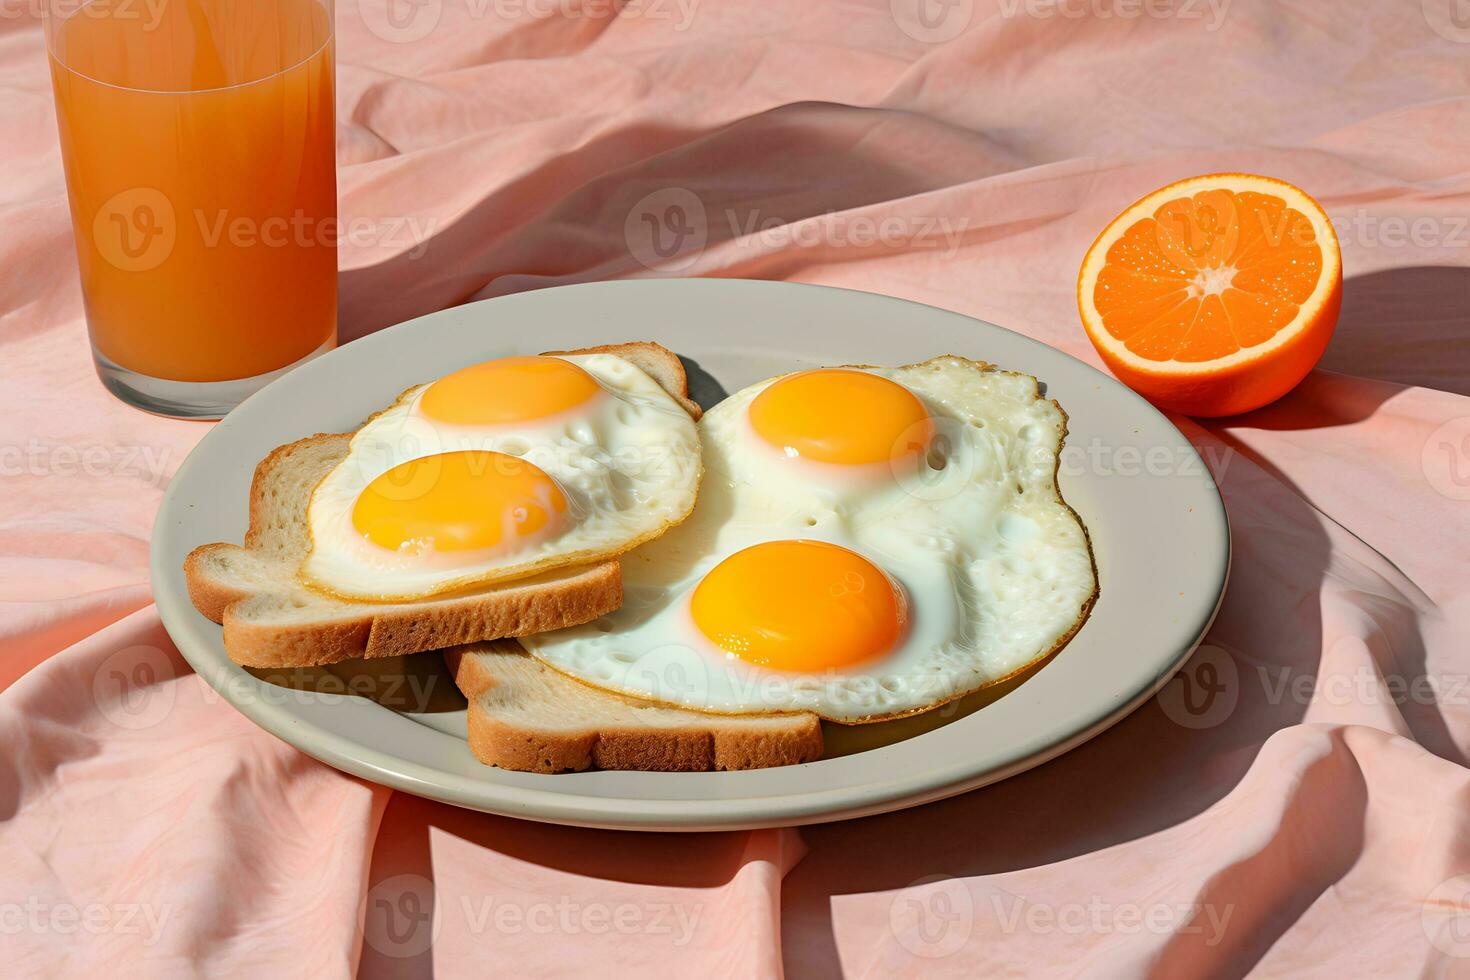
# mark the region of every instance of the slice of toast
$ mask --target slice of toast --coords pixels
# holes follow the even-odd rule
[[[346,454],[352,434],[320,434],[277,448],[258,464],[250,492],[248,529],[243,547],[226,543],[206,544],[189,553],[184,567],[192,604],[208,619],[222,624],[225,649],[232,660],[246,667],[320,666],[354,658],[404,655],[482,640],[523,635],[580,624],[617,609],[622,600],[620,567],[614,559],[431,599],[394,603],[361,602],[328,596],[307,588],[296,575],[310,545],[306,513],[312,489]],[[697,418],[700,409],[688,399],[686,374],[676,355],[655,343],[634,343],[566,353],[599,352],[617,354],[646,372]]]
[[[722,716],[663,706],[597,689],[548,668],[510,639],[445,649],[444,656],[458,687],[468,701],[468,740],[479,761],[505,769],[543,773],[599,769],[661,771],[701,771],[753,769],[809,762],[821,757],[825,748],[820,723],[814,714]]]

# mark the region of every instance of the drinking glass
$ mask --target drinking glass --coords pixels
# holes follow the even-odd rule
[[[131,406],[174,417],[217,418],[283,371],[334,346],[336,334],[336,196],[334,142],[333,14],[330,0],[47,0],[45,31],[86,317],[96,369],[105,387]]]

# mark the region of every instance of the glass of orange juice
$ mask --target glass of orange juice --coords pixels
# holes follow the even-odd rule
[[[336,334],[336,197],[334,143],[333,20],[330,0],[47,0],[46,33],[84,303],[95,364],[104,385],[122,400],[145,410],[176,417],[218,418],[275,376],[334,345]]]

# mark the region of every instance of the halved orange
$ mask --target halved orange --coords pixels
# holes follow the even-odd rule
[[[1250,411],[1276,400],[1300,382],[1322,356],[1336,324],[1341,302],[1341,260],[1336,235],[1322,207],[1298,187],[1268,177],[1233,173],[1200,176],[1168,185],[1137,201],[1111,222],[1087,251],[1078,279],[1078,304],[1084,328],[1107,365],[1122,381],[1159,406],[1193,416],[1214,417]]]

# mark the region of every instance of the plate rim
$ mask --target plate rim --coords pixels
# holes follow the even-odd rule
[[[1156,676],[1145,678],[1132,695],[1068,724],[1069,732],[1058,739],[1039,736],[1013,748],[1004,763],[979,765],[965,758],[893,779],[768,796],[711,797],[699,800],[617,798],[540,789],[463,776],[365,746],[343,734],[291,714],[290,708],[264,699],[234,697],[236,665],[209,649],[194,649],[189,598],[175,594],[165,551],[168,535],[164,519],[194,479],[202,445],[229,437],[236,427],[229,416],[209,430],[176,470],[159,506],[150,541],[150,584],[164,628],[190,666],[225,700],[261,728],[321,762],[374,783],[449,804],[485,812],[573,826],[652,831],[718,831],[819,823],[866,816],[944,799],[1006,779],[1058,757],[1120,722],[1166,685],[1203,640],[1223,604],[1234,554],[1228,513],[1213,476],[1203,482],[1217,516],[1222,545],[1212,606],[1190,639]],[[1097,368],[1047,344],[988,321],[919,302],[860,290],[771,280],[686,278],[613,280],[548,287],[438,310],[382,329],[342,347],[387,344],[428,320],[457,317],[508,299],[553,292],[690,288],[746,288],[837,292],[865,298],[861,302],[900,304],[925,316],[959,317],[1079,365],[1100,384],[1119,391],[1174,432],[1206,475],[1210,474],[1197,450],[1171,420],[1142,397]],[[295,370],[251,395],[240,407],[269,400],[276,386],[289,381]],[[758,805],[759,816],[738,814],[752,804]],[[820,764],[821,760],[781,769],[788,771]],[[334,349],[311,362],[327,361],[338,352]]]

